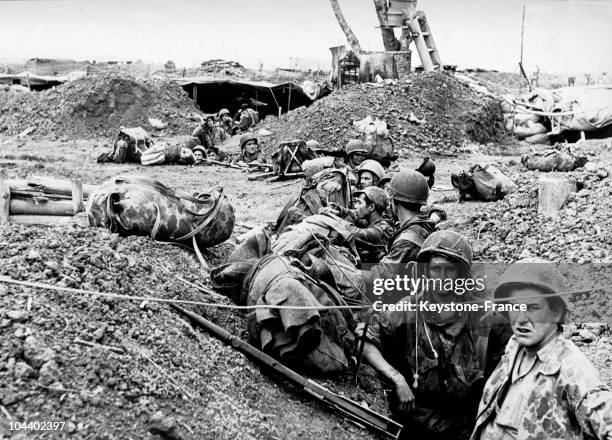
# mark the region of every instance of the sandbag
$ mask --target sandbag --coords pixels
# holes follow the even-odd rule
[[[524,141],[531,144],[550,144],[549,138],[549,134],[547,133],[541,133],[543,134],[538,134],[526,137],[522,140]]]
[[[148,177],[134,176],[119,176],[107,180],[90,195],[86,210],[91,226],[104,227],[123,235],[143,235],[150,236],[155,240],[170,242],[191,246],[193,236],[200,247],[209,247],[221,243],[231,236],[234,225],[234,209],[220,187],[216,188],[209,194],[200,194],[193,196],[179,193]]]
[[[539,122],[534,122],[529,120],[519,125],[515,125],[514,129],[514,133],[518,139],[523,139],[527,137],[544,133],[548,131],[545,125]]]
[[[584,165],[587,161],[587,157],[578,157],[567,151],[562,151],[554,149],[549,149],[541,152],[532,151],[526,154],[521,157],[521,163],[527,168],[531,170],[537,170],[545,172],[556,171],[565,172],[573,170]]]

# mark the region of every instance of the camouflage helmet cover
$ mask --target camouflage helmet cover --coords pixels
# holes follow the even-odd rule
[[[426,262],[432,255],[436,254],[441,255],[471,266],[473,259],[473,251],[471,246],[466,237],[459,233],[451,230],[442,230],[440,231],[435,231],[426,238],[417,257],[417,262]]]
[[[535,287],[547,294],[561,293],[565,291],[565,283],[562,275],[552,262],[539,258],[525,258],[514,263],[507,268],[503,274],[497,287],[494,292],[494,298],[504,298],[508,297],[512,290],[530,287]],[[563,304],[567,307],[566,301],[559,297]]]

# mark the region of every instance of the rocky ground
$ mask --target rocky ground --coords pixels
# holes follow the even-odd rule
[[[126,74],[112,72],[93,76],[87,76],[41,92],[16,92],[0,89],[0,135],[17,135],[28,129],[30,138],[61,140],[91,138],[116,135],[119,126],[131,127],[140,126],[149,131],[154,129],[148,124],[148,118],[157,118],[168,124],[163,134],[176,134],[189,131],[189,126],[193,123],[189,116],[197,110],[186,94],[179,85],[162,80],[136,78]]]
[[[372,438],[371,434],[355,426],[282,383],[262,373],[255,364],[209,335],[195,330],[166,306],[144,301],[126,301],[0,283],[0,409],[14,417],[69,421],[63,438],[151,439],[248,438],[271,439],[341,439]],[[519,156],[525,147],[481,148],[475,153],[437,160],[438,176],[431,198],[449,212],[447,226],[464,232],[474,241],[478,260],[507,262],[528,254],[576,263],[587,272],[580,282],[601,287],[609,268],[598,263],[610,262],[612,254],[610,211],[611,172],[610,140],[586,142],[578,147],[590,153],[591,165],[572,173],[582,186],[556,221],[539,218],[534,203],[538,174],[521,168]],[[185,284],[178,277],[207,286],[209,282],[194,256],[181,248],[156,244],[144,237],[120,237],[104,230],[79,227],[31,227],[12,225],[0,228],[0,275],[19,280],[123,294],[229,303],[226,299],[205,294]],[[86,141],[19,141],[14,138],[0,138],[0,165],[12,177],[43,175],[59,177],[83,176],[87,183],[97,184],[114,175],[125,173],[149,175],[172,187],[190,192],[222,185],[236,209],[238,223],[256,224],[274,220],[285,201],[300,188],[300,182],[270,184],[246,181],[246,174],[234,169],[211,167],[142,167],[137,165],[95,164],[105,139]],[[612,384],[609,290],[596,297],[571,297],[576,326],[569,330],[607,382]],[[457,202],[450,184],[450,174],[483,160],[499,165],[518,183],[518,192],[499,202]],[[357,389],[347,377],[321,381],[331,388],[384,413],[387,407],[375,375],[365,367]],[[201,308],[197,311],[245,339],[244,317],[238,312]],[[203,254],[211,264],[221,263],[234,245],[233,239]],[[401,160],[400,166],[415,167],[423,154],[415,154]],[[236,226],[235,235],[245,232],[244,226]],[[30,434],[16,438],[37,438]]]
[[[252,362],[209,335],[195,330],[166,305],[140,300],[132,301],[0,283],[0,416],[69,422],[59,438],[156,439],[242,438],[271,439],[371,439],[372,435],[262,372]],[[505,263],[530,255],[567,263],[570,288],[611,286],[612,145],[609,140],[589,141],[576,146],[590,157],[587,166],[570,174],[579,188],[557,219],[545,219],[537,215],[537,173],[523,169],[519,156],[529,149],[503,137],[499,105],[448,74],[421,74],[393,84],[351,86],[280,118],[267,118],[258,128],[268,129],[267,149],[288,138],[315,139],[330,148],[342,147],[353,134],[352,122],[369,115],[386,119],[401,155],[400,166],[415,168],[425,155],[433,155],[439,170],[431,199],[450,214],[445,226],[462,232],[471,239],[478,261]],[[169,166],[147,167],[131,164],[97,164],[95,158],[109,149],[119,125],[148,127],[147,117],[157,117],[170,125],[156,134],[156,142],[181,143],[192,129],[192,104],[177,85],[110,74],[82,79],[39,94],[0,92],[0,165],[11,178],[40,175],[64,178],[80,177],[93,185],[120,174],[148,175],[175,189],[198,193],[221,184],[236,210],[238,224],[231,240],[203,253],[211,266],[225,261],[238,236],[249,226],[274,220],[288,199],[300,189],[302,181],[283,183],[248,182],[246,173],[229,168]],[[210,286],[195,256],[182,248],[156,244],[144,237],[125,237],[75,224],[61,227],[7,226],[0,228],[0,275],[23,281],[142,297],[177,298],[229,304],[227,299],[195,289],[178,278]],[[574,325],[567,330],[600,370],[605,382],[612,383],[610,289],[570,297]],[[449,176],[481,161],[495,163],[518,184],[517,192],[498,202],[457,201]],[[375,374],[366,366],[356,388],[348,376],[331,379],[316,378],[331,388],[385,414],[388,406]],[[198,312],[246,339],[245,320],[240,312],[200,307]],[[485,84],[505,91],[511,83],[504,77],[471,75]],[[27,136],[15,136],[30,127],[36,128]],[[36,438],[31,433],[11,438]]]
[[[305,108],[300,108],[281,118],[268,117],[260,126],[272,132],[267,144],[276,145],[280,140],[295,139],[313,139],[330,148],[342,148],[350,138],[355,138],[353,122],[369,116],[385,120],[389,125],[392,136],[401,154],[409,158],[414,152],[426,150],[433,154],[451,156],[465,150],[466,143],[472,142],[485,143],[504,140],[501,109],[498,102],[472,91],[466,83],[460,81],[450,74],[433,72],[425,74],[414,75],[391,84],[356,84],[347,86]]]

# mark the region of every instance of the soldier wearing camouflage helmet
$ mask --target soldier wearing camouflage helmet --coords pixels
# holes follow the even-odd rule
[[[573,343],[562,335],[561,327],[566,317],[567,305],[561,295],[565,290],[563,278],[555,266],[548,261],[530,258],[518,261],[506,270],[494,294],[497,300],[519,307],[508,311],[508,316],[514,333],[507,346],[505,355],[487,382],[481,399],[474,431],[471,438],[477,440],[535,439],[580,439],[585,438],[612,439],[612,390],[599,379],[595,367]]]
[[[431,439],[467,439],[471,433],[481,392],[486,379],[501,357],[511,331],[501,315],[485,314],[484,310],[460,313],[451,310],[439,312],[416,309],[374,315],[369,326],[359,324],[355,332],[365,340],[364,356],[375,369],[392,383],[394,391],[390,397],[390,405],[394,418],[403,425],[406,438]],[[417,256],[418,269],[411,275],[417,279],[422,275],[433,281],[414,296],[404,291],[402,302],[444,304],[471,301],[474,297],[462,281],[470,278],[473,254],[470,244],[464,236],[455,231],[435,231],[425,239]]]
[[[376,161],[371,159],[367,159],[360,164],[358,168],[357,175],[358,178],[357,187],[362,189],[368,187],[373,186],[377,186],[379,181],[384,177],[385,171],[383,167],[380,163]]]

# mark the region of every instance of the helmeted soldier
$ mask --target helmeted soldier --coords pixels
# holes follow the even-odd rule
[[[403,424],[406,438],[433,439],[467,439],[472,429],[481,392],[486,379],[501,357],[511,331],[501,315],[485,314],[484,309],[477,312],[460,312],[450,308],[440,313],[415,308],[373,315],[369,325],[360,324],[356,330],[358,336],[365,338],[364,355],[368,362],[391,383],[393,390],[390,396],[390,405],[394,419]],[[432,233],[424,241],[411,275],[418,280],[421,275],[434,282],[426,284],[419,292],[402,292],[406,296],[402,301],[409,302],[416,306],[420,303],[443,304],[465,302],[474,298],[459,280],[469,278],[473,256],[472,248],[464,236],[454,231],[444,230]]]
[[[227,136],[231,136],[236,133],[237,128],[234,123],[229,110],[224,108],[219,111],[218,115],[219,119],[219,127],[226,132]]]
[[[367,187],[374,186],[378,185],[378,182],[385,176],[385,171],[383,167],[380,163],[376,161],[371,159],[367,159],[360,164],[358,168],[357,175],[358,178],[357,187],[362,189]]]
[[[228,138],[227,134],[220,127],[216,126],[214,116],[210,115],[192,132],[192,140],[196,142],[188,145],[191,149],[196,145],[202,145],[207,150],[213,147],[216,147]]]
[[[352,171],[356,173],[358,167],[367,157],[367,148],[364,142],[358,139],[352,139],[347,142],[345,148],[346,154],[348,158],[348,165]]]
[[[318,212],[322,213],[327,211],[339,216],[349,222],[348,228],[354,241],[362,263],[376,263],[386,254],[386,246],[393,232],[392,224],[383,217],[388,207],[388,197],[382,189],[373,186],[369,186],[354,193],[354,209],[350,210],[334,204],[328,207],[323,208]],[[366,223],[361,227],[361,222]]]
[[[481,400],[472,440],[540,439],[572,439],[592,438],[612,440],[612,391],[599,378],[595,368],[574,343],[563,336],[561,326],[566,318],[567,306],[561,294],[565,292],[564,280],[553,264],[544,260],[531,258],[518,261],[509,267],[503,275],[494,294],[497,300],[517,306],[507,314],[514,334],[507,345],[505,355],[487,382]]]
[[[425,215],[420,212],[422,207],[427,203],[429,189],[426,179],[419,173],[413,170],[402,170],[393,176],[387,189],[390,200],[390,212],[398,222],[395,233],[391,238],[388,247],[388,251],[384,258],[376,265],[371,268],[371,278],[391,278],[397,274],[398,266],[415,260],[423,242],[435,230],[435,223],[429,220]]]
[[[233,163],[241,163],[246,164],[254,162],[263,163],[269,163],[269,159],[267,157],[261,150],[258,137],[252,133],[248,132],[241,135],[240,142],[241,154],[234,159]]]

